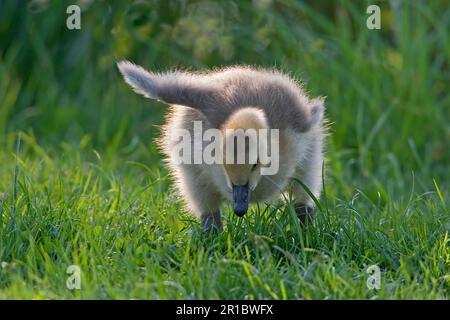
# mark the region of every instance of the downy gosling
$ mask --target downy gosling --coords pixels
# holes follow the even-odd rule
[[[205,233],[222,229],[220,209],[224,201],[231,201],[236,214],[241,217],[248,211],[249,203],[273,200],[285,192],[291,180],[296,178],[304,183],[315,197],[319,198],[321,190],[324,135],[324,99],[320,97],[312,99],[308,97],[300,85],[288,76],[277,71],[260,69],[244,66],[236,66],[208,72],[196,72],[174,71],[163,73],[150,72],[128,61],[120,61],[118,67],[126,82],[138,93],[150,99],[156,99],[170,105],[170,110],[158,141],[177,188],[184,200],[188,210],[201,219],[203,229]],[[302,222],[313,216],[315,204],[313,200],[299,183],[292,183],[292,190],[296,211]]]

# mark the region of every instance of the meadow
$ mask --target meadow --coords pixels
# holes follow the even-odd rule
[[[68,1],[0,1],[0,299],[450,299],[450,92],[450,7],[446,1],[255,1],[249,2],[181,1],[81,1],[81,30],[68,30],[66,25]],[[226,229],[216,237],[203,236],[199,222],[187,213],[171,186],[170,178],[154,142],[168,107],[132,93],[120,76],[114,62],[127,58],[152,70],[183,69],[201,70],[236,64],[246,64],[280,69],[301,80],[312,96],[326,96],[326,116],[329,123],[322,195],[314,224],[300,226],[288,200],[254,206],[244,218],[237,218],[227,206],[222,213]],[[366,28],[366,7],[377,3],[381,9],[381,30]],[[66,284],[71,264],[80,267],[81,289],[70,290]],[[379,290],[368,285],[370,266],[378,266],[380,282]]]

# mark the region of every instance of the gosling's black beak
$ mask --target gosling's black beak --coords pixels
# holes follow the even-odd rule
[[[240,217],[241,217],[248,211],[249,201],[249,185],[247,184],[245,185],[233,185],[233,207],[235,214],[236,214]]]

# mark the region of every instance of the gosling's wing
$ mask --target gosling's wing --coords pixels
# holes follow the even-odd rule
[[[157,88],[157,82],[156,75],[149,72],[140,66],[132,63],[128,61],[121,61],[117,63],[117,65],[119,70],[124,78],[126,83],[130,85],[136,93],[141,94],[148,98],[153,99],[158,99]]]
[[[262,107],[275,127],[281,128],[291,125],[297,130],[303,132],[307,131],[313,126],[321,122],[323,117],[324,107],[323,99],[308,99],[301,89],[288,77],[279,73],[260,71],[249,68],[232,67],[219,72],[214,72],[206,75],[202,75],[179,71],[175,71],[163,73],[152,73],[139,66],[127,61],[121,61],[117,65],[125,80],[136,92],[152,99],[157,99],[169,104],[183,105],[202,111],[214,126],[219,127],[236,108],[247,106],[253,106]]]
[[[163,73],[154,73],[146,70],[140,66],[127,61],[120,61],[117,65],[126,82],[132,87],[134,91],[148,98],[160,100],[169,104],[177,104],[190,107],[204,111],[211,106],[211,102],[219,97],[217,94],[217,89],[203,77],[185,72],[176,71]]]

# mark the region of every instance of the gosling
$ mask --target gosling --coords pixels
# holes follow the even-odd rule
[[[310,191],[316,198],[320,197],[321,190],[324,136],[324,97],[310,99],[299,84],[288,76],[277,71],[260,69],[244,66],[235,66],[209,72],[196,72],[174,71],[163,73],[153,73],[128,61],[120,61],[118,67],[126,82],[138,93],[150,99],[156,99],[169,105],[170,110],[158,141],[178,190],[184,200],[188,210],[201,219],[203,231],[208,233],[222,229],[220,209],[224,201],[232,201],[234,212],[241,217],[248,211],[249,203],[273,200],[285,192],[292,178],[301,180],[307,189],[298,183],[291,184],[296,213],[303,222],[312,219],[315,209],[315,203],[306,190]],[[216,139],[225,151],[215,151],[218,161],[212,163],[204,161],[180,161],[180,131],[194,136],[199,127],[196,123],[201,123],[201,137],[209,131],[220,133],[223,138]],[[193,140],[187,142],[192,152],[183,151],[185,160],[191,160],[197,151],[203,152],[208,146],[207,142]],[[250,130],[257,132],[253,139],[244,139],[243,148],[239,149],[231,143]],[[261,148],[251,148],[251,141],[262,141],[263,139],[272,142]],[[267,132],[277,129],[278,139],[274,141],[266,138]],[[262,160],[264,153],[271,153],[277,164]],[[236,160],[241,155],[245,161],[224,161],[229,159]],[[268,170],[271,165],[277,170]]]

